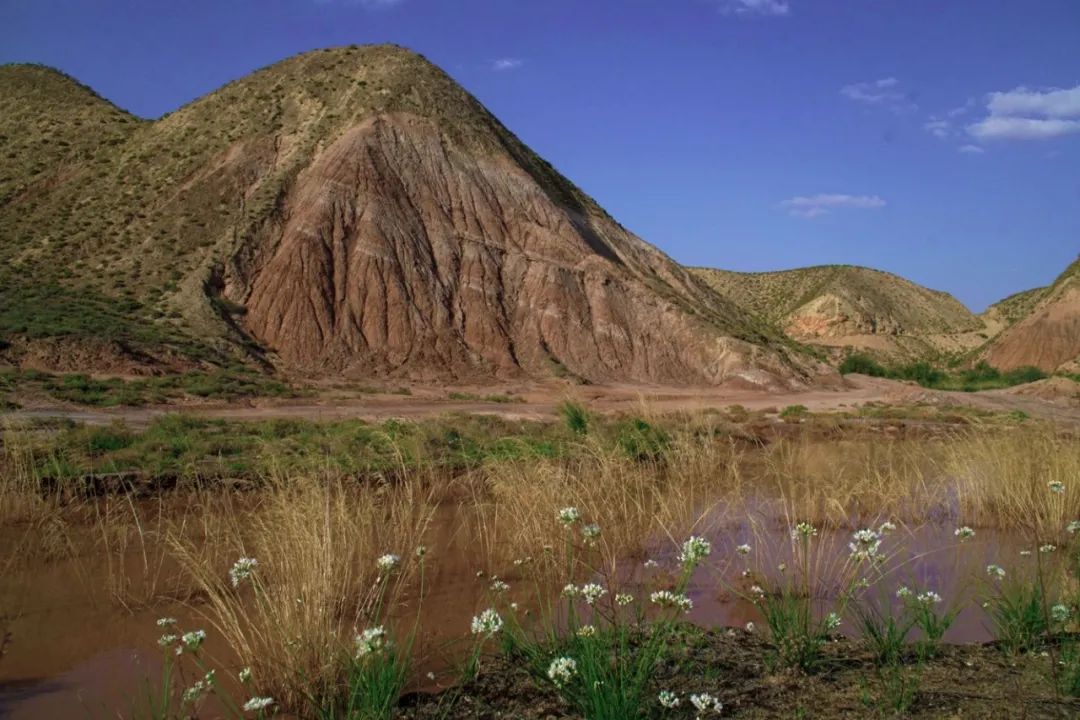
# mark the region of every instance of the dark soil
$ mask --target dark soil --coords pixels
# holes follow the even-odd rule
[[[951,645],[942,647],[934,658],[921,662],[913,655],[897,668],[881,668],[859,643],[841,638],[827,645],[820,667],[811,673],[771,668],[771,646],[761,637],[744,631],[719,629],[705,633],[693,632],[658,674],[654,691],[669,689],[683,698],[678,709],[664,710],[651,694],[646,716],[685,720],[696,716],[688,698],[691,693],[709,692],[723,701],[721,717],[740,718],[1080,718],[1080,700],[1056,695],[1049,675],[1050,659],[1040,655],[1010,657],[992,645]],[[502,659],[485,661],[476,680],[437,694],[416,694],[403,699],[401,718],[455,720],[581,718],[550,686],[536,682],[523,666]]]

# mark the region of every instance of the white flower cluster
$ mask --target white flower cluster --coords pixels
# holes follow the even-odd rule
[[[685,568],[691,569],[695,567],[706,557],[711,553],[711,544],[706,539],[695,536],[691,536],[682,544],[682,551],[678,558]]]
[[[243,706],[243,712],[260,712],[274,705],[274,700],[270,697],[251,697]]]
[[[204,641],[206,637],[205,630],[199,630],[191,631],[183,634],[180,638],[180,644],[176,649],[177,654],[181,654],[185,649],[191,652],[197,651]]]
[[[490,590],[495,593],[506,593],[510,588],[509,584],[494,576],[490,585]]]
[[[567,526],[572,525],[581,520],[581,515],[579,511],[576,507],[564,507],[557,512],[557,520]]]
[[[667,590],[660,590],[652,593],[650,599],[653,603],[666,608],[672,607],[677,608],[685,612],[689,612],[693,607],[693,603],[691,599],[684,594],[677,594]]]
[[[707,693],[695,694],[690,696],[690,701],[699,714],[711,711],[718,713],[722,711],[723,706],[719,699]]]
[[[1039,549],[1040,552],[1045,554],[1055,552],[1057,548],[1054,544],[1044,544]]]
[[[161,617],[156,622],[157,627],[162,628],[170,627],[177,625],[178,621],[176,618],[170,617]]]
[[[954,534],[961,542],[965,542],[975,536],[975,531],[971,528],[967,526],[963,526],[955,529]]]
[[[400,557],[397,555],[388,553],[383,555],[377,559],[376,564],[379,571],[387,574],[397,568],[400,564]]]
[[[740,544],[735,549],[738,554],[744,555],[748,555],[751,551],[751,546],[748,544]]]
[[[1071,609],[1067,606],[1063,604],[1055,604],[1050,611],[1051,616],[1054,621],[1058,623],[1063,623],[1067,621],[1071,614]]]
[[[1067,525],[1066,529],[1069,534],[1074,534],[1080,530],[1080,520],[1073,520]]]
[[[824,621],[825,630],[830,632],[836,630],[841,625],[841,618],[836,612],[830,612],[826,617]]]
[[[578,637],[587,638],[594,637],[597,631],[595,626],[591,625],[583,625],[578,629],[576,633]]]
[[[679,706],[680,700],[676,693],[666,690],[661,690],[658,695],[658,700],[661,706],[667,709],[673,709]]]
[[[582,535],[589,545],[595,545],[601,534],[601,527],[597,524],[593,523],[593,524],[584,525],[581,530]]]
[[[582,586],[579,591],[581,596],[583,597],[588,605],[593,605],[607,592],[601,585],[594,583],[589,583]]]
[[[868,561],[873,563],[881,559],[879,553],[882,541],[882,536],[880,532],[868,528],[856,531],[853,535],[853,541],[849,543],[849,547],[852,559],[858,562]]]
[[[917,602],[927,606],[940,603],[942,599],[940,595],[933,591],[928,590],[918,594],[915,598]]]
[[[807,522],[799,522],[791,532],[792,539],[800,539],[798,538],[809,539],[818,535],[818,530],[811,524]]]
[[[549,678],[556,686],[560,688],[566,685],[572,680],[577,670],[577,665],[574,659],[567,657],[561,657],[554,660],[549,666],[547,673]]]
[[[191,686],[185,689],[181,696],[184,703],[192,704],[198,701],[212,689],[215,670],[210,670],[203,679],[198,680]]]
[[[377,626],[375,627],[366,629],[354,637],[355,656],[357,660],[377,653],[385,649],[388,649],[391,645],[387,632],[383,626]]]
[[[472,633],[477,635],[490,636],[498,632],[503,626],[503,621],[495,609],[489,608],[473,618],[471,626]]]
[[[1052,493],[1057,494],[1063,494],[1065,491],[1065,486],[1063,482],[1059,481],[1049,481],[1048,484],[1048,488]]]
[[[616,594],[615,599],[616,603],[620,606],[626,606],[632,604],[634,601],[634,595],[627,593],[619,593],[621,594]]]
[[[244,684],[247,684],[251,682],[253,677],[252,669],[249,667],[245,667],[239,671],[238,676],[239,681]]]
[[[242,557],[236,561],[230,570],[229,575],[231,582],[234,587],[238,587],[241,582],[247,579],[251,576],[258,564],[256,558]]]
[[[987,574],[991,577],[999,580],[1005,577],[1005,570],[997,564],[991,564],[986,566],[986,570]]]

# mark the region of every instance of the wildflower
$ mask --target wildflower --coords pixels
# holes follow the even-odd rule
[[[879,550],[882,542],[880,534],[871,529],[864,529],[856,531],[853,535],[853,542],[849,543],[849,547],[852,559],[858,562],[867,560],[874,561],[879,560]]]
[[[1024,557],[1031,556],[1032,552],[1029,550],[1020,550],[1019,554]]]
[[[904,586],[900,586],[896,592],[896,597],[900,599],[904,599],[912,595],[912,591],[908,587]]]
[[[174,634],[165,634],[160,637],[158,641],[159,646],[163,648],[168,647],[174,643],[178,640],[178,636]]]
[[[383,555],[377,559],[376,564],[380,572],[389,573],[398,567],[400,563],[400,559],[398,555],[388,553]]]
[[[207,693],[208,689],[203,680],[198,680],[190,687],[186,688],[182,694],[182,701],[189,704],[197,702],[200,699]]]
[[[723,706],[720,700],[707,693],[695,694],[690,696],[691,703],[700,714],[711,710],[717,713],[721,712]]]
[[[967,526],[963,526],[958,528],[954,532],[954,534],[962,543],[974,537],[975,531],[971,528]]]
[[[205,631],[200,629],[183,634],[180,639],[182,647],[178,649],[178,654],[185,648],[190,651],[195,652],[201,645],[206,637]]]
[[[753,574],[752,573],[750,569],[744,569],[741,573],[741,577],[745,578],[749,577]]]
[[[177,625],[178,622],[176,618],[168,617],[161,617],[156,622],[157,627],[164,628]]]
[[[601,586],[595,583],[590,583],[580,587],[580,593],[588,605],[594,605],[607,591]]]
[[[558,511],[557,516],[558,521],[568,526],[572,525],[581,519],[581,515],[579,511],[576,507],[564,507]]]
[[[779,563],[777,567],[778,571],[782,573],[786,572],[787,567],[786,563]]]
[[[423,545],[418,545],[415,550],[415,555],[418,559],[424,557],[427,553],[427,548]]]
[[[509,584],[497,578],[493,578],[490,587],[491,591],[497,593],[503,593],[509,590],[510,588]]]
[[[663,607],[675,607],[680,609],[684,612],[689,612],[693,606],[692,600],[684,594],[678,594],[665,590],[660,590],[652,593],[650,599],[653,603]]]
[[[742,555],[748,555],[751,551],[751,546],[748,544],[741,544],[735,548],[736,552]]]
[[[764,589],[758,585],[754,585],[750,587],[750,592],[754,595],[758,597],[762,597],[766,594]]]
[[[252,671],[250,667],[246,667],[239,671],[238,676],[239,681],[244,684],[251,682],[253,675]]]
[[[621,594],[616,594],[615,599],[616,603],[621,606],[625,606],[629,605],[633,603],[634,599],[633,595],[626,593],[619,593]]]
[[[817,529],[811,524],[807,522],[799,522],[792,531],[791,534],[792,539],[798,539],[800,536],[805,539],[809,539],[817,535],[818,533]]]
[[[890,521],[886,521],[879,526],[878,531],[879,535],[884,535],[894,531],[898,528],[896,525]]]
[[[570,682],[576,673],[577,669],[577,665],[574,659],[567,657],[561,657],[554,660],[550,665],[547,672],[548,677],[557,687],[561,687]]]
[[[1065,485],[1060,481],[1049,481],[1048,484],[1048,488],[1052,493],[1057,494],[1063,494],[1065,491]]]
[[[354,641],[355,649],[355,656],[358,660],[369,655],[377,653],[386,648],[390,647],[390,643],[387,632],[383,626],[374,627],[366,629],[355,637]]]
[[[578,629],[576,633],[578,637],[587,638],[596,636],[596,630],[595,626],[591,625],[584,625]]]
[[[246,701],[242,708],[244,712],[259,712],[268,708],[274,705],[274,700],[270,697],[253,697]]]
[[[520,605],[516,602],[511,602],[510,605],[511,610],[516,611],[518,610],[519,606]]]
[[[491,636],[498,632],[503,626],[503,621],[495,609],[489,608],[473,618],[471,628],[472,633],[478,635]]]
[[[927,590],[917,595],[916,600],[920,603],[928,606],[932,604],[938,604],[943,600],[936,592]]]
[[[752,622],[747,622],[745,626],[745,628],[746,632],[750,633],[754,633],[756,628],[755,624]]]
[[[580,590],[576,586],[571,583],[566,585],[563,589],[561,594],[566,597],[571,598],[575,597],[580,595]]]
[[[1078,531],[1080,531],[1080,520],[1074,520],[1067,525],[1066,529],[1069,534],[1074,534]]]
[[[659,563],[653,559],[649,559],[644,562],[644,567],[649,568],[655,568],[659,566]]]
[[[995,564],[991,564],[986,567],[986,571],[988,575],[996,579],[1000,579],[1004,578],[1005,574],[1005,570],[1001,567]]]
[[[242,557],[235,562],[229,573],[231,582],[234,587],[238,587],[240,583],[250,577],[258,564],[255,558]]]
[[[677,695],[673,692],[666,690],[661,690],[658,695],[658,700],[662,707],[669,709],[673,709],[679,706],[680,701]]]
[[[841,618],[837,613],[831,612],[825,617],[824,625],[827,631],[832,631],[838,628],[841,623]]]
[[[711,544],[703,538],[692,536],[683,543],[681,554],[678,559],[685,567],[690,568],[696,567],[703,559],[711,553]]]
[[[1054,621],[1060,623],[1067,621],[1071,613],[1071,611],[1069,607],[1063,604],[1055,604],[1050,611],[1051,616]]]
[[[1052,544],[1043,544],[1039,549],[1040,552],[1045,554],[1047,553],[1051,553],[1056,551],[1056,546]]]
[[[601,527],[597,524],[594,523],[583,526],[581,531],[584,539],[591,544],[594,544],[601,534]]]

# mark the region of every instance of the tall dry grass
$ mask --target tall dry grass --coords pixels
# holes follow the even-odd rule
[[[1080,439],[1073,435],[1056,432],[1050,427],[991,435],[971,434],[944,447],[939,468],[943,483],[953,491],[958,514],[969,524],[995,527],[1029,533],[1048,542],[1061,538],[1069,522],[1080,518]],[[1061,493],[1048,492],[1051,482],[1060,482],[1065,490]]]
[[[204,596],[201,612],[246,666],[251,666],[259,691],[272,695],[287,707],[310,709],[334,694],[345,680],[343,658],[349,654],[354,632],[382,620],[376,617],[379,591],[377,559],[388,552],[402,556],[403,565],[389,586],[388,599],[393,604],[412,581],[416,570],[415,551],[420,547],[435,506],[424,483],[407,480],[396,486],[367,487],[347,480],[293,477],[270,479],[252,503],[238,503],[236,496],[220,495],[215,512],[227,522],[199,542],[179,533],[172,539],[173,553]],[[259,561],[252,582],[233,587],[228,572],[234,560],[245,556]]]

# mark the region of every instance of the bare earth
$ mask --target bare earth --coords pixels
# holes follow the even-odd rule
[[[1021,390],[1038,384],[1013,389],[970,393],[929,390],[910,383],[849,374],[842,388],[780,393],[731,387],[684,387],[621,385],[572,387],[554,384],[528,383],[474,387],[411,387],[411,395],[373,393],[360,395],[330,389],[316,397],[297,400],[260,399],[232,404],[208,403],[102,409],[42,403],[0,415],[5,420],[64,418],[92,424],[108,424],[119,420],[136,427],[148,425],[154,418],[177,412],[200,417],[239,420],[295,419],[314,420],[416,418],[453,413],[485,414],[520,420],[544,420],[556,417],[560,403],[570,399],[586,405],[592,412],[613,413],[647,410],[653,412],[697,411],[739,405],[749,410],[779,409],[796,403],[816,412],[853,408],[867,403],[957,405],[998,412],[1020,410],[1035,418],[1080,425],[1080,398],[1070,380],[1064,390],[1059,383],[1048,384],[1040,394]],[[447,399],[450,392],[472,394],[480,398],[500,393],[522,400],[514,402]]]

